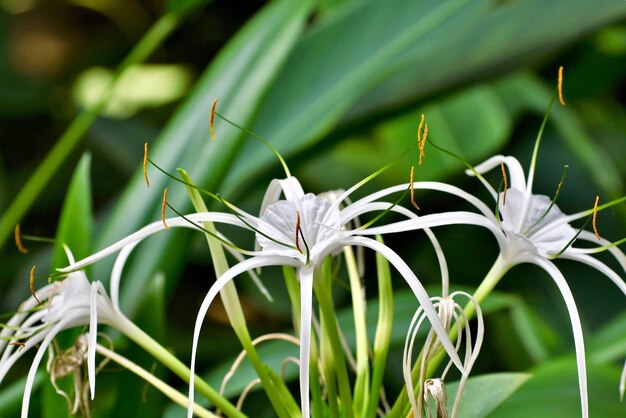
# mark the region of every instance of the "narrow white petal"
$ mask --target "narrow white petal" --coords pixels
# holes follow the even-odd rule
[[[115,261],[111,274],[110,283],[110,294],[113,306],[116,310],[120,310],[119,297],[119,291],[122,273],[127,260],[130,255],[134,249],[141,241],[136,241],[124,247],[123,247]]]
[[[163,222],[159,221],[150,224],[104,249],[84,259],[70,265],[64,268],[58,269],[61,272],[68,272],[81,269],[118,251],[124,247],[137,241],[140,241],[148,237],[165,229]],[[234,215],[215,212],[203,212],[186,215],[187,219],[200,225],[201,222],[209,222],[229,224],[249,229],[250,228]],[[165,220],[170,228],[180,227],[196,229],[196,227],[181,217],[176,217]]]
[[[588,265],[589,266],[594,268],[606,276],[621,290],[624,295],[626,295],[626,282],[615,272],[603,263],[596,259],[586,254],[573,254],[566,251],[559,258],[574,260]]]
[[[480,174],[483,174],[497,167],[499,168],[500,164],[504,163],[507,167],[509,171],[509,182],[511,187],[521,190],[525,190],[526,186],[526,183],[524,171],[521,165],[517,159],[510,156],[496,155],[473,168]],[[465,173],[469,176],[476,176],[471,170],[465,170]],[[495,199],[495,191],[489,186],[492,192],[492,195]]]
[[[312,317],[312,302],[314,267],[302,267],[299,272],[300,280],[301,301],[300,336],[300,390],[302,418],[310,418],[310,413],[309,381],[310,355],[311,323]]]
[[[28,374],[24,391],[21,414],[21,418],[28,418],[28,412],[31,393],[38,367],[46,351],[52,340],[69,322],[73,320],[72,316],[65,318],[52,328],[46,335],[33,360]]]
[[[273,256],[257,256],[237,264],[222,274],[210,288],[202,303],[196,318],[192,343],[192,348],[190,369],[189,392],[188,418],[192,418],[193,414],[194,396],[195,363],[200,331],[207,312],[213,300],[217,296],[221,289],[235,277],[251,269],[273,265],[287,265],[295,267],[299,265],[297,261],[289,258]]]
[[[520,260],[533,264],[535,264],[542,268],[551,276],[562,295],[569,314],[573,332],[578,372],[579,387],[581,400],[582,418],[588,418],[588,397],[586,365],[584,342],[582,327],[578,311],[573,296],[567,283],[560,271],[551,262],[540,257],[528,257]]]
[[[96,372],[95,362],[96,348],[97,332],[98,316],[97,301],[98,291],[97,282],[94,282],[91,287],[90,304],[90,317],[89,321],[88,344],[87,367],[90,391],[92,401],[95,397],[95,376]]]
[[[602,237],[599,241],[593,232],[587,231],[581,231],[577,239],[579,239],[595,243],[601,246],[607,246],[612,244],[611,242],[603,238]],[[607,249],[620,265],[626,274],[626,256],[619,247],[614,246]],[[566,251],[569,252],[585,251],[583,249],[571,248]]]
[[[343,241],[342,245],[360,245],[371,249],[381,254],[395,267],[405,280],[410,287],[424,311],[443,346],[451,359],[460,371],[464,374],[466,373],[465,369],[447,333],[444,328],[438,315],[427,293],[420,282],[410,268],[395,252],[385,245],[373,239],[362,237],[351,237]]]

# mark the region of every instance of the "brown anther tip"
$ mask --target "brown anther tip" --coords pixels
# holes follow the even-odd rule
[[[146,184],[149,189],[150,185],[149,179],[147,173],[148,153],[148,144],[147,141],[144,145],[144,149],[143,168],[143,173]]]
[[[416,209],[417,210],[421,210],[419,206],[416,203],[414,197],[414,166],[411,167],[410,176],[410,199],[412,204]]]
[[[14,342],[10,342],[9,345],[20,347],[18,349],[18,351],[20,351],[25,348],[26,343],[15,341]]]
[[[162,222],[166,230],[170,229],[166,222],[166,217],[165,219],[167,204],[167,196],[168,188],[165,188],[163,194],[162,207],[161,212]]]
[[[597,215],[599,199],[599,196],[596,196],[596,197],[593,210],[592,224],[593,230],[595,235],[598,240],[601,240],[601,238],[597,228]]]
[[[41,301],[37,297],[34,285],[34,278],[36,267],[37,266],[33,266],[30,272],[29,284],[31,293],[35,300],[41,305]]]
[[[559,101],[562,106],[566,105],[563,95],[563,87],[562,89],[563,81],[563,73],[564,67],[560,65],[558,72],[558,95]]]
[[[296,222],[295,235],[296,233],[295,239],[295,243],[296,247],[301,254],[303,253],[299,245],[300,225],[301,224],[300,215],[299,211],[296,211]]]
[[[504,163],[502,163],[500,164],[503,180],[504,185],[503,198],[503,207],[506,203],[506,197],[508,186],[508,181],[506,172],[505,168]]]
[[[212,104],[210,114],[210,130],[212,141],[215,141],[215,131],[214,126],[215,114],[216,106],[219,100],[215,99]]]
[[[14,234],[14,235],[16,246],[19,252],[23,254],[27,254],[28,250],[23,246],[21,239],[20,225],[19,223],[15,225]]]

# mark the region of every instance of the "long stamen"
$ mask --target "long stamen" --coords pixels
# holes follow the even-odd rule
[[[421,117],[417,132],[417,138],[418,146],[421,144],[422,140],[422,132],[425,120],[425,115],[421,113]]]
[[[559,101],[562,106],[566,105],[563,95],[563,91],[562,87],[563,81],[563,71],[564,67],[560,65],[558,72],[558,93]]]
[[[212,104],[210,114],[210,122],[209,124],[212,141],[215,141],[215,134],[214,123],[216,111],[216,106],[218,101],[219,100],[215,99]]]
[[[508,186],[508,181],[504,163],[500,163],[503,180],[503,187],[504,185],[503,194],[503,206],[505,206],[506,202],[506,198]]]
[[[167,204],[167,196],[168,188],[164,188],[161,212],[161,214],[162,222],[166,230],[170,229],[166,222],[166,217],[165,219]]]
[[[557,258],[565,252],[574,242],[587,225],[591,219],[591,217],[588,217],[583,225],[577,232],[569,242],[557,253],[550,258]]]
[[[300,212],[296,211],[296,225],[295,232],[295,243],[296,247],[301,254],[303,253],[299,245],[300,225],[301,220],[300,219]]]
[[[540,217],[528,228],[524,231],[524,235],[528,235],[548,214],[552,208],[556,203],[563,185],[567,173],[569,169],[569,165],[565,165],[563,171],[562,176],[557,186],[555,194],[550,203],[548,207],[544,212],[541,217]]]
[[[36,293],[34,285],[34,278],[36,267],[37,266],[33,266],[30,272],[29,285],[31,293],[34,298],[41,306],[41,302],[36,295]]]
[[[420,208],[416,203],[414,197],[414,166],[411,167],[410,176],[410,199],[412,204],[417,210],[421,210]]]
[[[19,223],[15,225],[14,234],[16,246],[19,252],[24,254],[28,254],[28,250],[23,246],[21,238],[20,228],[20,224]]]
[[[149,189],[150,185],[149,179],[147,173],[147,165],[149,160],[148,155],[148,144],[147,141],[144,145],[144,150],[143,169],[143,173],[146,184]]]
[[[592,225],[594,233],[598,240],[601,240],[601,238],[597,228],[597,214],[598,210],[599,196],[596,196],[596,197],[593,210]]]
[[[276,156],[279,160],[284,170],[287,178],[291,176],[289,169],[284,159],[277,149],[269,143],[269,142],[253,132],[250,131],[228,119],[224,116],[218,112],[215,112],[215,116],[216,115],[226,122],[237,128],[256,139],[269,148]]]

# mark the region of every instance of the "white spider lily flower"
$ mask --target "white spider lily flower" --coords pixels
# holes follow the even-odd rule
[[[451,417],[456,418],[460,402],[467,379],[481,349],[484,336],[484,323],[481,309],[478,303],[471,295],[461,291],[456,291],[447,296],[444,292],[443,297],[435,297],[431,298],[442,322],[448,332],[454,330],[458,336],[455,346],[457,352],[461,351],[464,342],[464,367],[467,373],[462,375],[455,399]],[[412,375],[412,355],[415,341],[419,330],[425,319],[424,313],[420,306],[413,317],[408,330],[403,353],[403,376],[415,418],[422,416],[422,397],[428,406],[428,400],[431,395],[436,400],[437,410],[436,417],[440,416],[440,407],[447,417],[447,400],[443,401],[445,392],[444,380],[452,364],[452,360],[448,362],[440,378],[426,380],[426,374],[430,361],[441,352],[441,344],[431,328],[425,340],[421,356],[420,373],[418,381],[419,389],[417,397],[412,396],[414,389]],[[465,297],[472,303],[477,314],[477,332],[474,340],[468,322],[468,318],[461,305],[454,300],[459,297]]]
[[[557,286],[567,307],[573,332],[577,362],[582,416],[588,418],[588,402],[585,351],[582,328],[577,308],[571,290],[562,274],[552,261],[555,257],[578,261],[594,268],[605,275],[626,295],[626,283],[617,273],[605,264],[590,255],[608,249],[626,273],[626,257],[621,250],[603,238],[598,239],[594,233],[583,230],[577,232],[569,223],[593,215],[592,209],[571,215],[564,215],[551,198],[546,196],[533,194],[532,189],[539,142],[537,140],[527,180],[518,160],[510,156],[494,156],[471,170],[467,170],[466,174],[479,177],[497,204],[499,214],[495,214],[484,202],[457,187],[438,182],[413,182],[414,189],[435,190],[456,195],[473,205],[480,213],[460,211],[435,214],[368,229],[368,233],[384,234],[446,225],[465,224],[485,227],[493,233],[500,247],[500,255],[483,283],[475,295],[479,303],[488,294],[507,271],[517,264],[528,263],[537,265],[549,274]],[[501,165],[508,167],[510,186],[507,191],[498,193],[481,175]],[[402,184],[378,192],[366,197],[363,203],[375,200],[407,188],[409,184]],[[579,248],[574,245],[578,239],[598,244],[598,248]]]
[[[275,180],[271,182],[262,204],[260,217],[255,217],[229,205],[236,214],[212,212],[197,213],[181,217],[166,219],[165,223],[171,228],[176,227],[199,228],[202,222],[224,223],[241,227],[253,231],[256,238],[258,251],[245,252],[251,257],[234,265],[220,276],[209,290],[199,310],[195,325],[192,350],[189,402],[193,404],[194,393],[193,389],[196,354],[200,331],[205,316],[213,300],[222,288],[236,276],[254,269],[270,266],[289,266],[297,268],[301,288],[300,373],[301,408],[303,417],[310,417],[309,380],[309,362],[312,310],[314,269],[328,256],[340,253],[345,246],[353,246],[369,248],[385,256],[404,278],[414,293],[442,344],[455,365],[465,374],[465,369],[424,288],[407,264],[390,248],[364,235],[368,235],[368,228],[346,229],[356,217],[369,212],[379,212],[391,209],[408,217],[416,217],[410,211],[387,202],[369,201],[365,204],[349,204],[341,210],[341,204],[361,183],[346,191],[333,202],[311,194],[305,194],[299,182],[293,176],[283,180]],[[157,232],[165,229],[164,222],[154,222],[100,252],[60,270],[66,272],[76,270],[122,249],[118,259],[115,276],[117,281],[123,265],[136,243]],[[441,260],[440,248],[431,232],[427,231]],[[286,200],[279,200],[282,193]],[[442,269],[448,270],[442,262]]]
[[[128,321],[113,305],[101,283],[97,282],[90,283],[82,270],[70,273],[64,280],[48,284],[26,300],[0,333],[0,383],[18,359],[32,348],[39,345],[28,375],[24,392],[21,417],[26,418],[28,414],[30,396],[38,367],[47,349],[59,332],[74,327],[89,326],[88,334],[87,365],[91,398],[95,397],[95,353],[98,324],[108,324],[123,330]]]

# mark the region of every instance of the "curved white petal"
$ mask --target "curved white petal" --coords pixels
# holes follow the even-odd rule
[[[141,241],[136,241],[122,248],[116,259],[112,269],[110,280],[110,292],[112,303],[115,309],[120,310],[119,297],[119,290],[121,279],[122,272],[128,258],[134,249]]]
[[[572,294],[568,285],[560,271],[549,261],[540,257],[527,257],[524,259],[520,259],[520,261],[537,265],[546,271],[554,281],[562,295],[568,311],[570,318],[574,340],[578,373],[579,387],[581,400],[582,418],[588,418],[588,396],[587,383],[586,362],[583,333],[580,319],[576,305]]]
[[[507,166],[509,173],[508,179],[511,188],[516,188],[520,190],[525,190],[526,186],[526,183],[524,171],[521,165],[517,159],[510,156],[496,155],[481,163],[473,168],[480,174],[483,174],[499,166],[503,163]],[[469,176],[476,176],[471,170],[465,170],[465,174]],[[487,186],[491,194],[495,199],[495,192],[491,186]]]
[[[351,237],[343,240],[343,245],[360,245],[371,249],[383,255],[396,269],[402,276],[410,287],[419,303],[422,307],[432,326],[447,353],[461,373],[466,374],[466,371],[447,333],[444,328],[438,315],[433,306],[427,293],[420,282],[410,268],[395,252],[385,245],[373,239],[362,237]]]
[[[300,280],[301,305],[300,326],[300,386],[301,406],[302,418],[310,418],[309,376],[310,362],[310,347],[311,331],[312,309],[312,300],[314,271],[314,267],[302,267],[299,272]]]
[[[118,251],[124,247],[134,242],[142,240],[152,235],[165,229],[163,222],[159,221],[150,224],[146,226],[106,248],[90,256],[59,270],[61,272],[69,272],[80,269],[112,254]],[[211,222],[228,224],[237,226],[248,229],[249,227],[234,215],[214,212],[203,212],[186,215],[187,219],[200,225],[201,222]],[[170,228],[176,227],[193,228],[197,228],[181,217],[176,217],[165,220]]]
[[[192,344],[190,371],[189,390],[188,418],[192,418],[193,414],[195,369],[196,356],[199,336],[204,319],[213,300],[217,296],[221,289],[235,277],[251,269],[273,265],[284,265],[296,267],[300,265],[297,261],[290,258],[275,256],[256,256],[235,265],[222,274],[210,288],[201,305],[195,323]]]
[[[594,268],[605,275],[607,277],[621,290],[624,295],[626,295],[626,282],[615,272],[603,263],[596,259],[588,255],[584,254],[577,254],[569,253],[566,251],[559,257],[564,259],[568,259],[580,262]]]
[[[37,370],[45,352],[52,340],[73,318],[71,317],[67,317],[54,326],[46,335],[33,360],[28,374],[24,391],[21,414],[21,418],[28,418],[28,413],[30,398]]]
[[[624,366],[620,379],[619,388],[620,397],[620,400],[623,401],[625,390],[626,392],[626,361],[625,359]]]
[[[599,241],[593,232],[587,231],[581,231],[577,239],[579,239],[591,242],[598,244],[602,246],[608,246],[612,244],[611,242],[603,238],[602,237]],[[626,256],[616,245],[607,249],[620,265],[626,274]],[[574,248],[570,247],[566,252],[570,252],[575,253],[579,251],[584,252],[586,251],[583,249]]]
[[[395,233],[440,226],[463,224],[481,226],[490,230],[493,234],[501,247],[506,246],[507,239],[500,228],[483,216],[470,212],[459,211],[455,212],[440,213],[422,216],[415,219],[406,220],[382,226],[368,228],[364,230],[354,232],[355,235],[371,235]]]
[[[98,288],[97,286],[98,282],[94,282],[91,287],[90,304],[90,314],[89,323],[88,342],[87,365],[90,393],[92,401],[95,397],[95,369],[96,371],[95,363],[96,347],[97,335],[98,313],[97,304]]]

